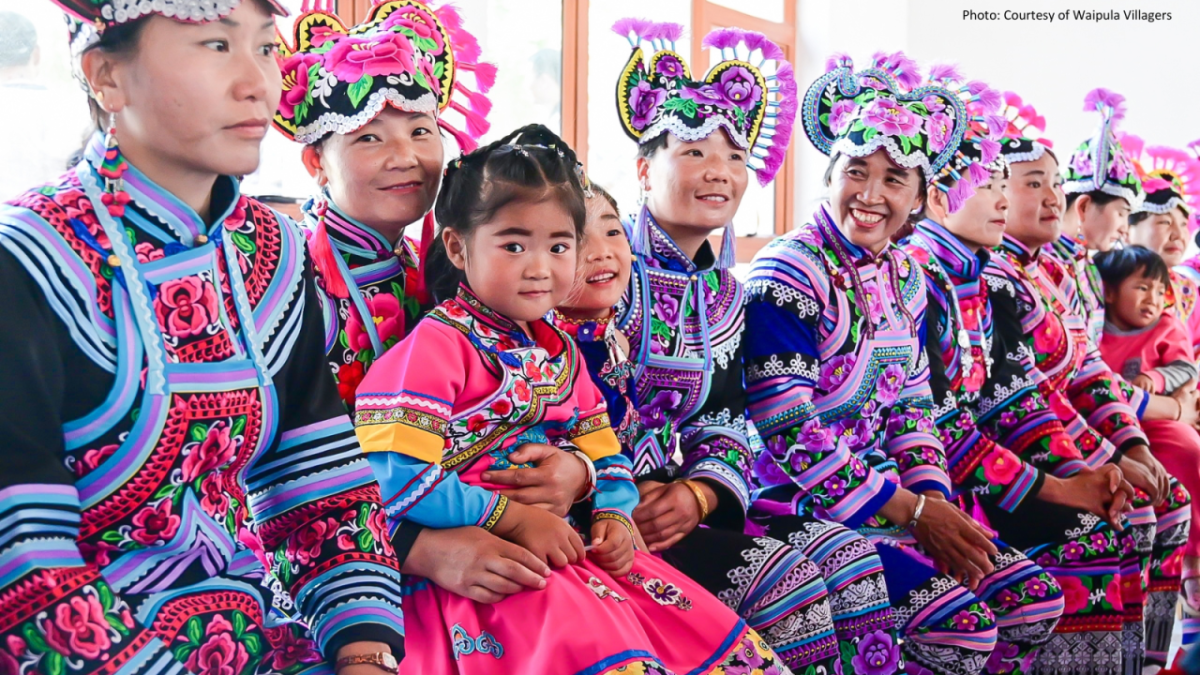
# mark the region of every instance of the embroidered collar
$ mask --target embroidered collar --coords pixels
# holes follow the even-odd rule
[[[1019,262],[1024,266],[1035,266],[1040,256],[1040,248],[1034,249],[1030,249],[1023,243],[1006,233],[999,248],[1005,252],[1009,253]]]
[[[346,253],[369,262],[384,260],[395,256],[395,247],[381,234],[369,226],[345,214],[326,194],[325,199],[326,209],[325,216],[326,228],[331,241],[339,252]],[[305,214],[311,218],[315,218],[313,211],[315,202],[311,200],[304,205]],[[400,237],[403,246],[404,236]]]
[[[1053,245],[1055,246],[1072,258],[1085,258],[1087,255],[1087,249],[1085,243],[1079,238],[1064,234],[1061,234],[1057,241]]]
[[[942,225],[930,219],[926,219],[917,225],[913,238],[920,240],[920,245],[936,257],[947,274],[957,282],[977,280],[990,259],[990,252],[981,248],[977,253],[970,250],[961,240]]]
[[[826,242],[836,251],[843,251],[848,254],[849,260],[842,260],[847,256],[839,253],[835,259],[840,263],[853,262],[856,268],[860,268],[870,265],[880,265],[884,258],[888,257],[895,245],[890,242],[877,254],[872,254],[869,250],[858,245],[849,240],[837,225],[832,216],[828,202],[823,202],[819,207],[815,219],[818,223],[823,218],[829,225],[829,229],[836,240]],[[825,235],[826,240],[832,239],[830,235]]]
[[[649,251],[637,253],[648,254],[658,267],[676,272],[687,273],[710,270],[716,266],[717,260],[709,241],[704,241],[698,251],[694,260],[688,257],[665,230],[659,225],[647,208],[643,208],[645,220],[645,234],[649,244]]]
[[[496,346],[498,351],[539,347],[543,349],[554,359],[561,355],[566,347],[563,334],[543,318],[529,323],[533,338],[529,337],[522,328],[510,319],[487,307],[464,282],[459,287],[456,297],[444,304],[451,304],[466,312],[477,325],[485,326],[501,336]]]
[[[609,312],[607,316],[599,319],[579,320],[568,317],[556,309],[553,313],[553,324],[568,335],[581,342],[592,342],[604,339],[609,331],[609,327],[614,325],[616,314],[615,310]]]
[[[229,176],[218,176],[213,188],[210,212],[218,217],[212,218],[213,225],[207,225],[197,212],[174,195],[155,183],[127,160],[128,168],[123,176],[126,191],[140,211],[156,219],[169,228],[169,232],[161,231],[160,237],[167,241],[176,240],[189,247],[194,245],[196,236],[203,234],[207,236],[219,227],[233,212],[240,198],[240,187],[237,180]],[[84,158],[94,172],[103,163],[105,151],[103,137],[98,131],[90,139],[84,153]],[[138,218],[127,212],[124,221],[137,223]],[[152,226],[146,230],[158,229],[154,223],[146,223]]]

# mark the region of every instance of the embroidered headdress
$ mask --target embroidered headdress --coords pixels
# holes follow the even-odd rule
[[[158,14],[179,21],[197,23],[207,23],[226,17],[241,4],[244,0],[51,0],[77,21],[70,21],[72,54],[79,55],[98,42],[100,36],[107,28],[139,19],[150,14]],[[287,16],[288,10],[277,0],[266,0],[276,14]]]
[[[415,0],[377,1],[364,22],[348,29],[331,8],[332,0],[315,0],[295,22],[291,43],[279,36],[283,95],[273,121],[277,129],[298,142],[310,144],[332,132],[350,134],[378,116],[386,104],[402,111],[427,113],[437,118],[439,127],[454,136],[463,151],[471,151],[490,127],[485,117],[492,106],[485,94],[495,82],[496,67],[479,61],[480,47],[474,36],[467,32],[457,11],[448,5],[435,10]],[[442,116],[448,107],[465,118],[465,131],[453,127]],[[459,77],[464,70],[474,72],[477,92],[466,87]]]
[[[1142,204],[1133,212],[1166,213],[1179,206],[1188,214],[1195,213],[1200,202],[1200,162],[1186,151],[1165,146],[1145,146],[1142,138],[1129,134],[1121,134],[1120,141],[1123,149],[1132,160],[1143,186],[1145,196]]]
[[[862,158],[884,148],[892,161],[901,167],[921,169],[925,180],[931,184],[947,175],[956,179],[962,175],[957,166],[966,166],[960,147],[971,120],[996,110],[999,94],[980,82],[970,82],[958,89],[950,89],[940,83],[923,84],[919,66],[901,52],[891,54],[875,53],[870,67],[856,72],[851,59],[843,54],[835,55],[826,61],[826,72],[810,86],[803,99],[802,117],[806,133],[816,148],[827,155],[839,153]],[[939,81],[952,81],[957,74],[949,67],[937,73]],[[976,104],[970,111],[967,104]]]
[[[1003,94],[1003,102],[998,113],[1006,118],[1007,124],[1000,150],[1009,164],[1035,161],[1048,151],[1054,156],[1052,142],[1040,136],[1045,132],[1045,118],[1037,113],[1034,107],[1023,102],[1020,96],[1010,91]]]
[[[957,150],[942,169],[932,177],[930,184],[947,194],[948,213],[956,213],[975,192],[977,187],[988,182],[995,171],[1007,174],[1008,164],[1002,155],[1000,141],[1007,127],[1007,120],[998,114],[1001,94],[980,82],[962,82],[962,76],[954,65],[934,65],[930,70],[925,86],[938,87],[957,94],[964,103],[967,114],[964,132]],[[934,110],[938,105],[930,102],[931,116],[926,123],[926,131],[931,134],[949,134],[951,121],[947,118],[937,116],[945,110]]]
[[[1116,127],[1125,114],[1124,96],[1099,87],[1089,92],[1085,98],[1084,111],[1097,111],[1101,117],[1100,125],[1095,135],[1082,143],[1073,154],[1066,169],[1063,191],[1068,194],[1099,191],[1125,199],[1136,209],[1144,196],[1143,187],[1136,171],[1116,135]]]
[[[703,46],[720,50],[723,60],[711,68],[702,80],[693,80],[684,58],[675,51],[675,42],[682,36],[682,25],[626,18],[617,22],[612,30],[628,39],[634,50],[617,84],[617,106],[624,131],[642,145],[667,132],[686,142],[701,140],[722,127],[735,145],[748,151],[748,166],[756,172],[760,185],[767,185],[783,165],[795,118],[798,95],[793,70],[781,49],[762,34],[734,28],[718,29],[705,36]],[[641,44],[647,42],[655,51],[646,63]]]

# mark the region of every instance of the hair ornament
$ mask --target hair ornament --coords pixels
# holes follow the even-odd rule
[[[1080,145],[1073,154],[1067,164],[1063,191],[1068,194],[1098,191],[1126,199],[1134,210],[1138,208],[1145,195],[1138,173],[1123,148],[1117,132],[1118,123],[1125,117],[1124,96],[1103,88],[1097,88],[1087,94],[1084,101],[1084,111],[1096,111],[1100,116],[1100,123],[1095,134]]]

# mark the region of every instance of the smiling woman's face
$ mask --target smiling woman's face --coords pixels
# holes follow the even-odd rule
[[[638,158],[638,171],[651,213],[659,223],[670,232],[702,230],[704,234],[720,229],[732,222],[748,184],[747,154],[731,142],[722,130],[696,142],[684,142],[669,134],[667,143],[650,158]]]
[[[853,243],[874,253],[878,253],[886,247],[892,237],[907,221],[911,213],[920,209],[923,203],[921,186],[923,178],[920,169],[905,169],[892,162],[883,149],[861,158],[843,155],[837,158],[830,175],[829,200],[833,219],[844,235]]]

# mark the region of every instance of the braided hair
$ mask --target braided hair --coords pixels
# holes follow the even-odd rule
[[[449,260],[442,235],[446,229],[452,229],[467,241],[478,227],[491,221],[499,210],[512,203],[557,200],[571,216],[577,241],[582,238],[586,220],[586,210],[583,180],[575,153],[561,138],[541,124],[532,124],[520,128],[492,143],[454,160],[447,166],[434,211],[439,226],[426,255],[425,282],[437,303],[453,297],[466,275]]]

